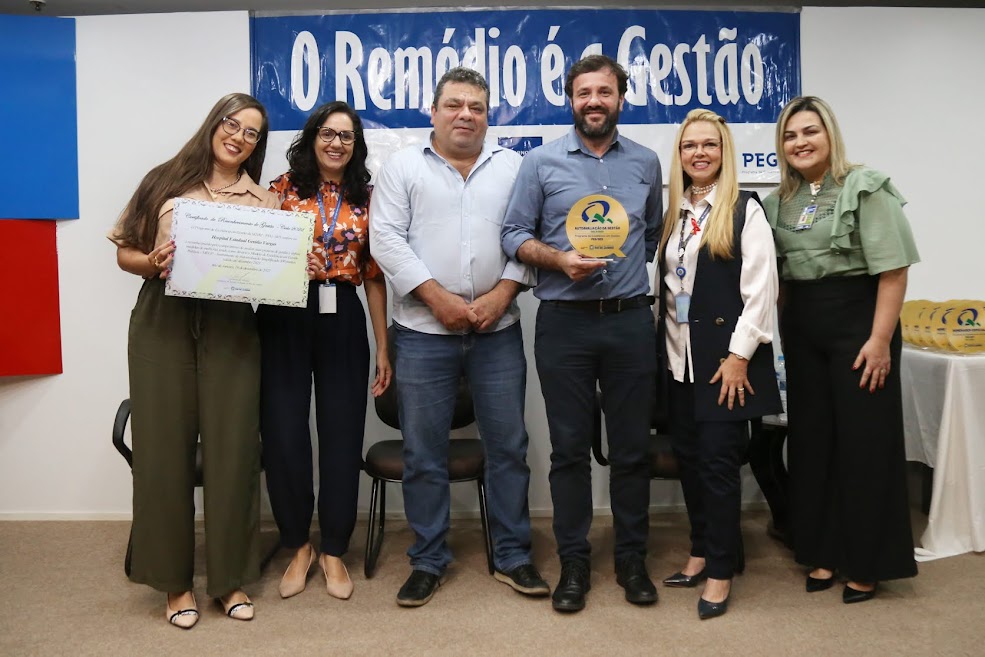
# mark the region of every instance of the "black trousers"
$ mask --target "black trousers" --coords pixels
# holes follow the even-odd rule
[[[730,579],[733,575],[739,550],[741,490],[740,470],[743,456],[747,448],[746,421],[718,422],[697,422],[695,418],[694,384],[672,381],[670,383],[670,431],[674,452],[679,462],[681,483],[691,527],[691,555],[706,559],[705,569],[708,576],[715,579]]]
[[[549,479],[554,509],[554,531],[560,557],[590,560],[591,548],[587,538],[593,515],[590,457],[594,422],[596,385],[602,390],[609,449],[611,506],[614,524],[616,560],[646,556],[650,483],[647,455],[656,370],[656,336],[653,315],[648,306],[609,314],[541,302],[536,321],[535,354],[548,420],[552,449]]]
[[[789,429],[788,446],[792,533],[796,560],[803,565],[835,569],[854,581],[870,582],[916,575],[907,491],[900,380],[901,331],[898,324],[890,345],[892,363],[885,387],[873,393],[859,388],[861,372],[851,369],[859,351],[871,333],[879,277],[866,276],[786,284],[782,326],[787,369]]]
[[[318,313],[318,284],[314,282],[310,285],[307,308],[260,306],[257,313],[261,347],[261,427],[264,465],[270,503],[285,547],[296,548],[308,542],[314,504],[313,463],[309,416],[313,376],[319,464],[318,514],[321,531],[320,552],[339,557],[345,553],[355,524],[369,377],[369,352],[365,313],[353,285],[337,283],[337,314]]]

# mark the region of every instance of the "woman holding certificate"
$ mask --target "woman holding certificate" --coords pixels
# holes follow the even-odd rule
[[[814,97],[797,97],[784,108],[777,123],[776,144],[780,159],[781,184],[765,201],[781,264],[781,329],[787,370],[789,429],[788,452],[792,529],[796,561],[812,569],[805,580],[807,593],[831,588],[837,571],[848,581],[843,591],[844,603],[863,602],[875,596],[877,581],[916,576],[907,493],[899,363],[901,354],[900,311],[905,293],[908,267],[920,259],[902,206],[905,201],[885,174],[847,162],[840,130],[829,105]]]
[[[318,516],[321,531],[319,560],[330,596],[348,600],[354,587],[343,561],[355,523],[369,378],[369,348],[364,310],[355,290],[363,282],[376,344],[376,368],[370,391],[377,397],[389,386],[391,376],[386,333],[386,289],[383,274],[369,254],[368,217],[371,190],[366,166],[367,148],[359,116],[345,102],[332,102],[315,109],[287,152],[290,171],[274,180],[270,189],[280,197],[282,209],[315,214],[314,251],[309,257],[310,284],[307,309],[260,305],[258,319],[262,348],[262,387],[261,418],[267,488],[282,544],[294,553],[278,589],[284,599],[304,591],[308,572],[317,554],[309,533],[315,503],[309,415],[313,379],[319,452]]]
[[[142,180],[109,237],[117,246],[117,262],[122,269],[145,278],[130,319],[128,347],[133,455],[133,511],[131,580],[167,592],[166,619],[178,627],[190,629],[200,618],[192,587],[197,443],[201,440],[204,486],[207,594],[218,598],[229,618],[252,620],[254,607],[240,587],[259,578],[258,538],[260,450],[259,427],[260,349],[254,314],[249,304],[165,296],[164,290],[175,245],[170,241],[173,200],[177,197],[276,209],[277,198],[257,185],[266,149],[267,123],[265,108],[251,96],[236,93],[220,98],[196,133],[173,158],[151,170]]]
[[[774,248],[765,214],[754,193],[738,191],[734,142],[725,121],[711,110],[691,110],[677,133],[669,180],[669,198],[658,254],[659,271],[654,287],[659,290],[658,331],[665,335],[659,342],[669,381],[669,417],[673,448],[680,465],[680,476],[691,527],[691,552],[684,569],[663,581],[670,587],[694,587],[706,581],[697,609],[702,620],[726,613],[734,572],[743,570],[740,528],[740,468],[747,445],[747,420],[780,411],[780,401],[772,365],[773,312],[778,286]]]

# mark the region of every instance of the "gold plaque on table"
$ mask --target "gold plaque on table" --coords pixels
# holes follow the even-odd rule
[[[985,303],[979,301],[963,300],[948,314],[946,324],[950,346],[956,351],[963,353],[985,352]]]

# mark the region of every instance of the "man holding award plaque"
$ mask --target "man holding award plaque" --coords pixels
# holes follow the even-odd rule
[[[627,87],[627,75],[617,62],[603,55],[590,55],[575,63],[567,74],[565,90],[573,109],[574,127],[568,134],[527,154],[520,169],[502,228],[502,247],[510,259],[538,267],[538,284],[533,293],[541,300],[537,320],[535,355],[547,413],[552,447],[550,483],[554,507],[554,530],[563,571],[553,596],[554,609],[568,612],[583,609],[590,585],[590,545],[587,538],[593,515],[590,460],[597,385],[601,390],[609,443],[611,509],[614,518],[616,575],[628,601],[639,605],[656,603],[657,593],[645,567],[649,495],[648,441],[655,382],[657,345],[646,266],[655,256],[662,213],[662,173],[657,154],[617,133],[617,123]]]
[[[547,596],[551,590],[531,563],[528,496],[527,435],[524,422],[526,367],[516,294],[533,283],[533,272],[527,266],[508,260],[500,247],[500,229],[521,156],[487,141],[489,86],[477,71],[456,67],[443,75],[434,93],[431,138],[393,154],[380,171],[375,190],[370,234],[372,253],[393,288],[393,320],[396,331],[395,377],[404,445],[403,493],[406,516],[417,539],[409,551],[412,573],[397,595],[397,604],[414,608],[430,601],[452,557],[445,539],[449,523],[448,448],[456,395],[462,375],[468,378],[476,419],[486,453],[485,478],[496,579],[527,595]]]

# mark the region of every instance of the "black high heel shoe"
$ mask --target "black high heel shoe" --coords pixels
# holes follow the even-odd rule
[[[818,578],[812,577],[809,573],[806,577],[805,590],[810,593],[823,591],[829,589],[833,586],[835,579],[834,572],[830,578]]]
[[[682,588],[693,588],[703,581],[707,578],[705,569],[696,574],[691,576],[685,575],[680,571],[661,581],[664,585],[669,587]]]
[[[720,616],[725,614],[727,610],[730,595],[730,591],[729,594],[723,601],[715,603],[707,601],[703,597],[699,597],[697,608],[699,619],[704,620]]]
[[[819,591],[826,591],[835,585],[835,571],[831,568],[831,577],[811,577],[811,571],[807,573],[807,579],[805,582],[804,589],[809,593],[816,593]],[[818,566],[824,570],[829,570],[822,566]]]
[[[867,601],[872,599],[876,596],[877,584],[871,591],[864,591],[852,588],[847,582],[843,590],[843,601],[845,604],[849,604]]]

